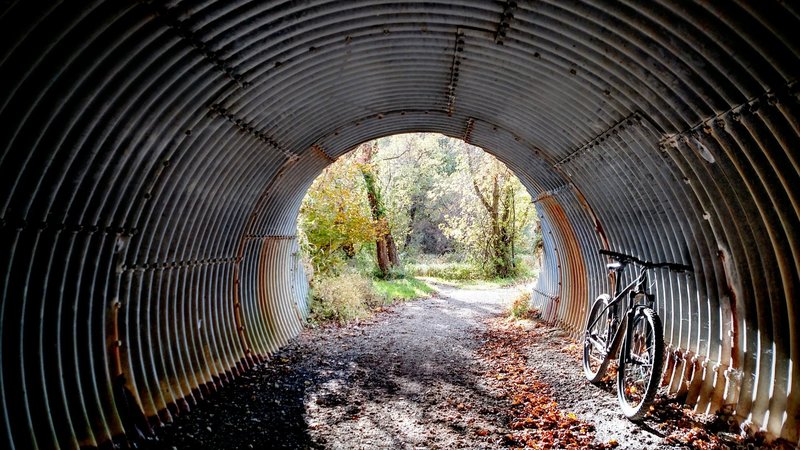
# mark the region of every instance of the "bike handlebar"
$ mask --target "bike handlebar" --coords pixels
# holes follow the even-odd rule
[[[603,249],[599,249],[599,254],[606,255],[624,264],[631,263],[635,263],[650,268],[667,268],[673,271],[680,272],[689,272],[693,271],[692,266],[676,263],[662,262],[658,263],[642,260],[633,256]]]

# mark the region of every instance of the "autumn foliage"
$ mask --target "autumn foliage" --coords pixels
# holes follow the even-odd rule
[[[513,448],[556,449],[611,449],[618,445],[617,441],[597,442],[594,433],[594,426],[580,419],[574,414],[562,411],[557,403],[549,394],[549,386],[537,380],[535,369],[528,366],[525,354],[527,347],[526,342],[530,339],[529,332],[523,327],[513,321],[495,318],[488,321],[488,329],[481,338],[486,342],[479,351],[479,356],[488,367],[487,377],[493,388],[499,390],[508,401],[512,414],[512,418],[509,425],[510,431],[505,437],[505,444]]]
[[[542,338],[540,322],[520,322],[512,316],[508,318],[495,318],[487,322],[487,330],[480,338],[485,342],[479,351],[479,356],[487,367],[488,383],[507,400],[512,417],[507,426],[510,431],[505,437],[505,445],[512,448],[558,449],[603,449],[616,448],[620,443],[613,439],[603,442],[597,441],[594,426],[572,413],[563,410],[553,397],[550,385],[539,380],[536,369],[530,365],[527,356],[532,342]],[[662,438],[661,445],[690,450],[717,450],[740,449],[788,450],[796,447],[783,441],[769,441],[763,432],[752,430],[749,424],[740,425],[733,412],[724,410],[714,414],[698,414],[685,404],[682,398],[661,393],[656,399],[644,426],[657,432]],[[557,350],[565,359],[573,361],[577,367],[580,363],[580,346],[573,342]],[[599,387],[612,395],[615,388],[613,376],[609,376]]]

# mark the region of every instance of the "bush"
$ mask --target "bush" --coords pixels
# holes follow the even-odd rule
[[[404,267],[400,266],[390,267],[387,273],[383,274],[377,266],[373,262],[373,267],[371,273],[373,279],[380,280],[401,280],[406,278],[406,272]]]
[[[510,279],[523,280],[534,278],[538,275],[538,271],[533,270],[533,258],[529,255],[516,255],[514,267],[509,277]]]
[[[346,273],[335,276],[327,277],[319,277],[312,282],[312,296],[310,306],[310,320],[317,323],[331,321],[343,324],[356,319],[366,317],[370,309],[382,304],[382,298],[376,294],[371,280],[357,273]]]
[[[539,317],[539,312],[531,307],[531,294],[529,291],[525,291],[515,298],[508,313],[514,318],[519,319],[533,319]]]

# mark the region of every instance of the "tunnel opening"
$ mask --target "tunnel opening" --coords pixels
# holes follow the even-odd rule
[[[271,354],[299,332],[307,305],[293,224],[303,193],[319,171],[359,143],[392,133],[436,131],[497,152],[530,188],[542,221],[546,261],[532,302],[573,336],[581,332],[587,301],[606,289],[607,280],[596,250],[606,248],[695,266],[692,279],[660,278],[658,313],[664,318],[669,352],[666,385],[701,412],[725,409],[773,436],[797,443],[800,396],[797,293],[799,250],[798,84],[797,7],[787,3],[665,3],[629,4],[530,2],[337,3],[333,2],[280,3],[179,0],[127,2],[99,1],[82,5],[12,1],[0,5],[0,78],[6,81],[0,95],[0,270],[2,277],[0,372],[3,438],[9,447],[102,447],[130,431],[114,380],[121,380],[152,427],[166,423]]]
[[[532,275],[536,250],[541,250],[541,237],[538,233],[538,217],[527,189],[508,167],[481,149],[443,135],[420,133],[389,136],[362,144],[329,166],[319,175],[306,193],[298,215],[298,233],[308,279],[325,279],[347,274],[387,280],[416,276],[437,277],[445,281],[461,281],[502,279],[523,281]]]

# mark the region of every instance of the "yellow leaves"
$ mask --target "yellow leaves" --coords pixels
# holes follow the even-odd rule
[[[344,263],[344,253],[351,257],[365,244],[374,240],[378,232],[373,221],[366,194],[363,177],[357,167],[347,157],[330,166],[314,181],[302,203],[298,223],[298,230],[303,248],[310,258],[316,272],[327,273],[335,273],[338,267]]]

